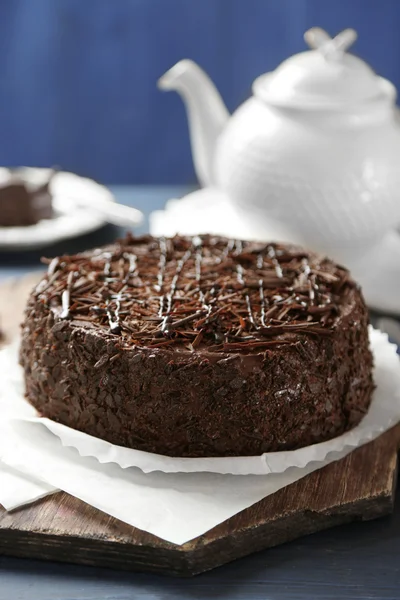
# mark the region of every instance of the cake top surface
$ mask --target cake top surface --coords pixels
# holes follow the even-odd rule
[[[50,308],[56,319],[71,321],[74,326],[85,327],[102,335],[119,336],[121,345],[191,351],[204,348],[211,352],[256,352],[293,341],[293,335],[317,336],[330,335],[346,306],[348,295],[355,285],[346,269],[323,257],[297,247],[273,243],[248,242],[205,235],[192,237],[156,238],[145,236],[136,238],[129,236],[113,245],[72,256],[63,256],[44,261],[48,264],[47,274],[34,291],[34,297]]]

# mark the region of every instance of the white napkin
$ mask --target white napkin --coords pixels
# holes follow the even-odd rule
[[[279,475],[263,476],[239,476],[204,473],[187,473],[168,474],[157,472],[145,474],[138,468],[123,469],[115,464],[100,464],[95,458],[83,458],[73,449],[63,447],[58,439],[41,425],[17,421],[14,434],[9,437],[7,450],[2,453],[2,460],[24,473],[34,473],[44,481],[50,482],[59,488],[114,517],[175,544],[182,544],[204,533],[235,514],[318,468],[320,463],[309,464],[304,470],[295,468]]]

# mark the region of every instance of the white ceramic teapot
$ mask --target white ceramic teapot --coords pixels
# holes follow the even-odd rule
[[[253,95],[230,117],[214,85],[200,67],[190,60],[182,60],[160,78],[159,84],[162,89],[179,91],[187,107],[194,163],[201,184],[218,188],[226,193],[245,218],[258,224],[271,221],[284,226],[288,238],[335,255],[364,250],[379,242],[387,232],[400,223],[400,124],[397,120],[395,104],[396,90],[390,82],[376,75],[366,63],[346,51],[356,38],[355,30],[347,29],[332,39],[321,29],[314,28],[305,33],[305,39],[313,49],[296,55],[283,62],[276,70],[258,77],[253,84]]]

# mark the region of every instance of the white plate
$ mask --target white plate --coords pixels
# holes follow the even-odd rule
[[[54,175],[50,184],[50,188],[53,198],[54,218],[43,220],[34,225],[20,227],[0,227],[0,250],[27,250],[36,249],[57,243],[63,240],[80,236],[95,231],[105,224],[104,219],[95,211],[77,204],[80,198],[84,198],[86,202],[95,204],[100,201],[116,202],[114,197],[108,189],[92,180],[67,172],[59,172]],[[25,176],[33,181],[46,181],[52,173],[49,169],[30,168],[23,171]]]

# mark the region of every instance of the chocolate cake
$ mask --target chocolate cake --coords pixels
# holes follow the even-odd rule
[[[49,189],[49,179],[47,176],[34,178],[29,176],[33,171],[29,169],[17,169],[13,170],[2,168],[0,171],[0,226],[5,227],[35,225],[39,220],[51,218],[53,213],[52,204],[52,198]]]
[[[357,425],[369,408],[373,388],[371,355],[368,339],[368,314],[361,292],[344,267],[297,247],[223,239],[211,236],[163,238],[129,237],[110,246],[73,256],[64,256],[48,261],[48,271],[29,299],[22,331],[20,358],[25,374],[27,398],[42,415],[115,444],[171,456],[187,457],[249,455],[297,448],[330,439]]]

